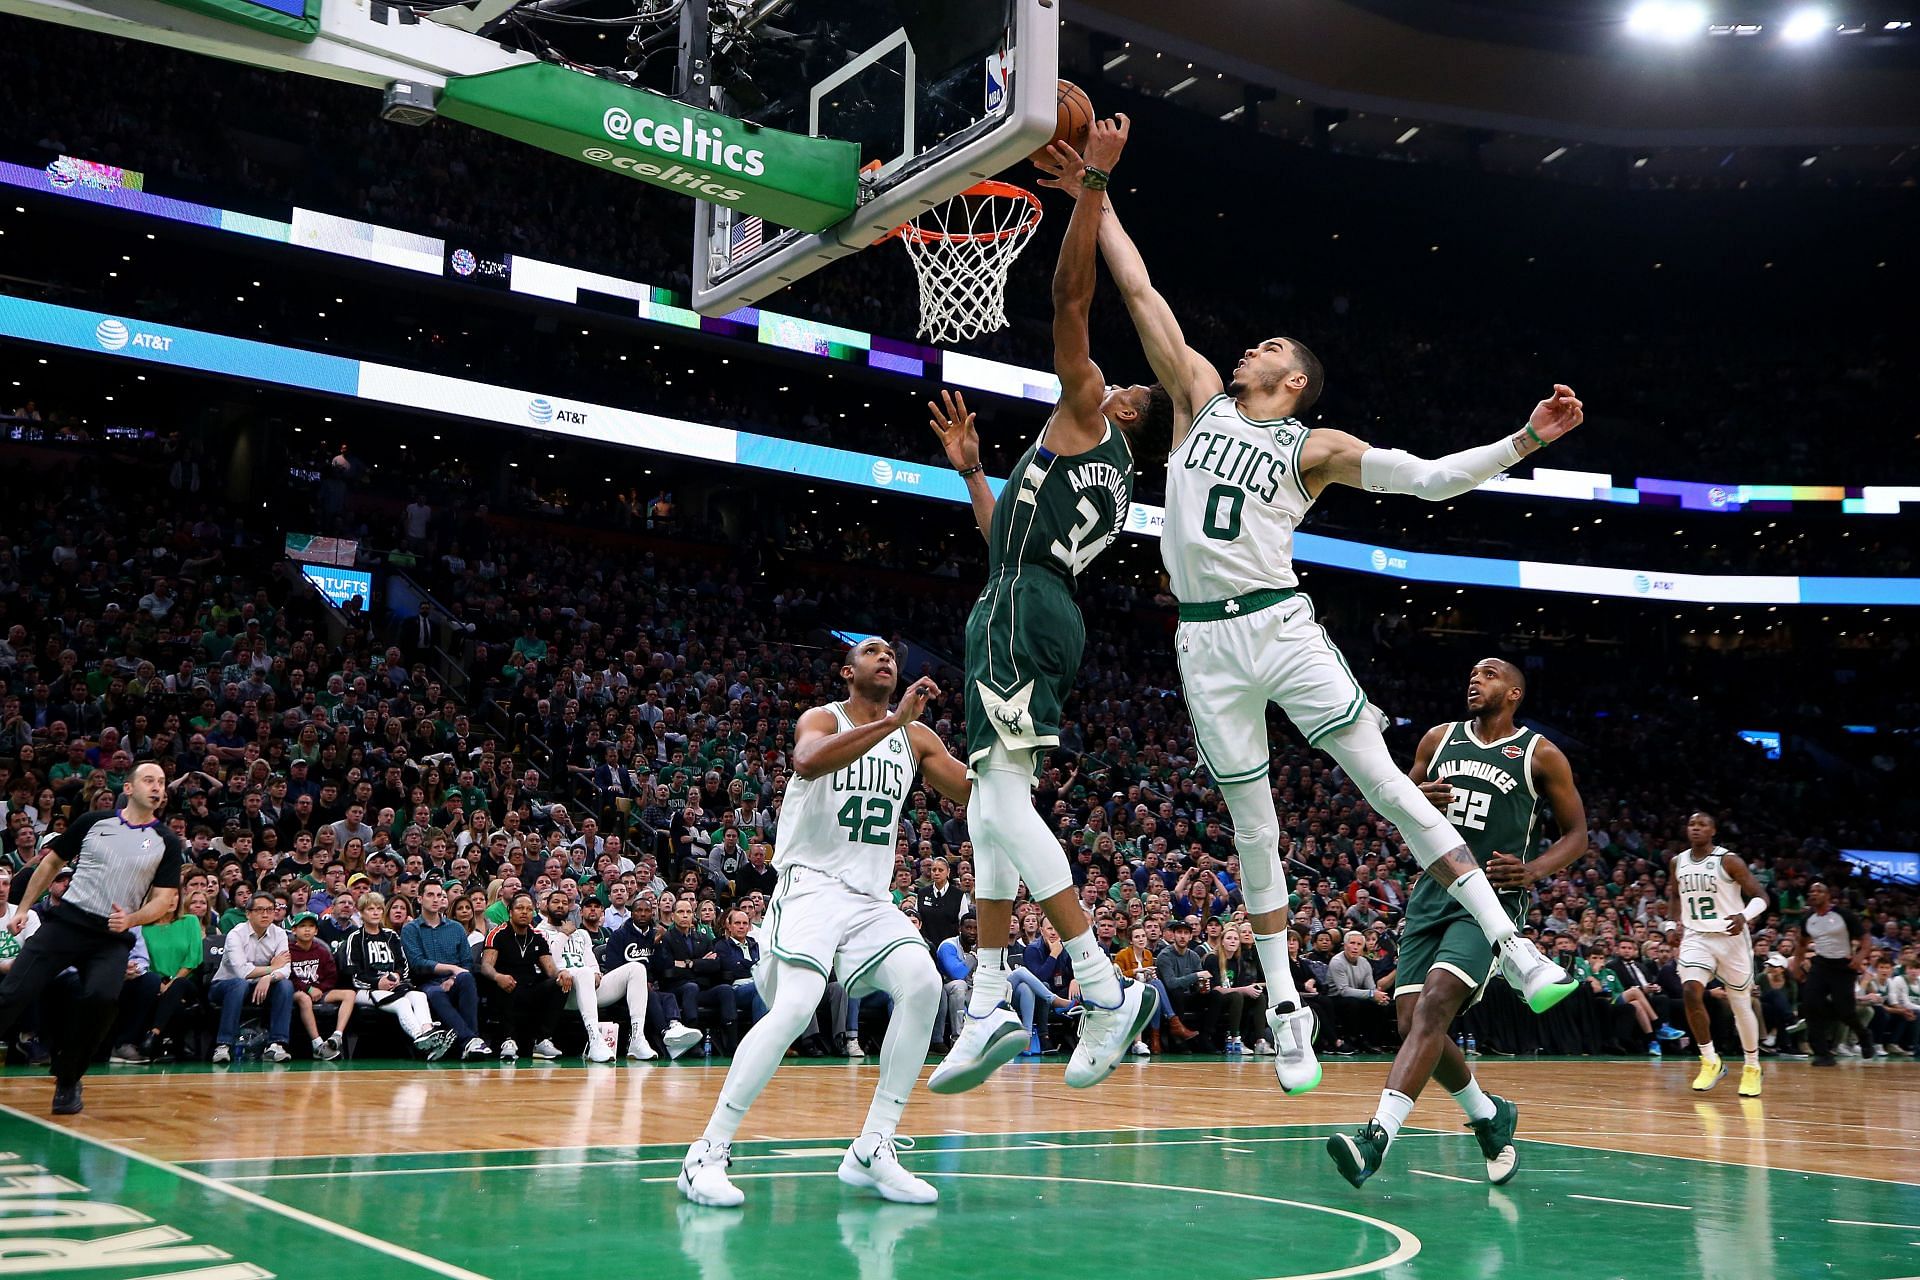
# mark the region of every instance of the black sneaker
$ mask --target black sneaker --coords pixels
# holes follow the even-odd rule
[[[72,1115],[81,1113],[83,1109],[81,1083],[77,1081],[67,1085],[56,1085],[51,1109],[53,1115]]]
[[[1837,1067],[1837,1060],[1835,1056],[1829,1053],[1815,1054],[1811,1061],[1811,1065],[1817,1067]]]
[[[121,1064],[145,1064],[151,1062],[151,1057],[142,1051],[140,1047],[132,1043],[123,1043],[115,1048],[110,1055],[110,1062]]]
[[[25,1057],[28,1065],[35,1066],[49,1065],[51,1058],[50,1052],[38,1037],[28,1037],[20,1040],[16,1046]]]

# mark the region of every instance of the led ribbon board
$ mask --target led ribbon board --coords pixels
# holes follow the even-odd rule
[[[0,337],[266,383],[688,458],[963,504],[968,501],[963,482],[948,469],[518,389],[0,295]],[[1412,581],[1683,602],[1761,604],[1920,605],[1920,578],[1813,577],[1681,574],[1655,570],[1520,561],[1420,552],[1303,533],[1295,536],[1297,561]],[[1128,515],[1126,533],[1157,538],[1164,524],[1164,508],[1136,503]],[[996,495],[1005,482],[989,481]]]

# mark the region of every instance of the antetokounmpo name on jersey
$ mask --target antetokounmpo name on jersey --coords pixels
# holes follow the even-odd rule
[[[1437,765],[1436,779],[1466,777],[1493,784],[1502,795],[1510,793],[1520,782],[1519,776],[1506,770],[1484,762],[1475,760],[1451,760]]]
[[[1271,502],[1277,494],[1283,478],[1287,473],[1287,463],[1283,458],[1242,438],[1197,428],[1193,443],[1188,446],[1184,464],[1186,469],[1202,471],[1240,486],[1263,501]]]
[[[1124,517],[1131,504],[1130,472],[1106,462],[1090,462],[1075,465],[1068,474],[1069,483],[1075,492],[1081,492],[1090,488],[1104,488],[1109,495],[1115,517],[1107,536],[1109,541],[1118,534],[1118,520]]]

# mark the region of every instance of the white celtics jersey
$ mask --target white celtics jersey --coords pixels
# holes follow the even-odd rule
[[[584,969],[597,972],[599,968],[590,937],[584,929],[576,929],[571,933],[543,918],[536,922],[535,927],[546,940],[558,969]]]
[[[1189,434],[1169,458],[1162,554],[1174,594],[1184,604],[1216,602],[1263,589],[1289,589],[1298,585],[1293,566],[1293,534],[1313,504],[1299,469],[1300,452],[1309,430],[1295,418],[1258,422],[1245,418],[1229,395],[1218,394],[1197,411]]]
[[[895,857],[896,831],[916,770],[915,755],[904,727],[884,737],[864,755],[831,774],[809,779],[796,776],[789,779],[779,826],[779,841],[774,860],[775,868],[805,867],[833,876],[855,890],[877,898],[889,897]],[[840,732],[855,727],[840,703],[829,704]]]
[[[1681,925],[1688,931],[1709,934],[1726,933],[1728,919],[1744,909],[1746,898],[1738,883],[1725,870],[1722,858],[1728,851],[1716,845],[1710,854],[1696,859],[1690,848],[1677,856],[1673,867],[1680,903]]]

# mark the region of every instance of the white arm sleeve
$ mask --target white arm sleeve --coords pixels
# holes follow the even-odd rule
[[[1464,494],[1518,462],[1522,456],[1510,436],[1492,444],[1464,450],[1431,461],[1397,449],[1368,448],[1361,459],[1362,487],[1368,491],[1407,494],[1431,501],[1442,501]]]

